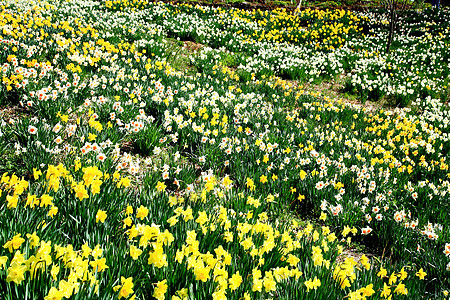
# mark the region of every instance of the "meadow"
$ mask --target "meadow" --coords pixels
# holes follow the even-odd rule
[[[410,10],[400,17],[400,27],[389,54],[385,53],[388,18],[382,11],[306,10],[292,12],[281,8],[269,11],[130,0],[99,1],[77,0],[53,1],[0,0],[0,299],[215,299],[448,299],[450,288],[450,171],[449,112],[450,10]],[[326,94],[320,87],[329,84],[339,87],[338,94]]]

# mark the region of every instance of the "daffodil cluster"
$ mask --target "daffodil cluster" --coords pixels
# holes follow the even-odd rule
[[[400,31],[397,39],[409,47],[394,49],[390,57],[382,54],[382,30],[385,20],[372,13],[357,13],[341,10],[307,10],[294,14],[285,10],[253,11],[129,0],[100,1],[70,0],[64,1],[0,1],[0,34],[0,220],[0,298],[5,299],[203,299],[352,299],[404,297],[414,298],[447,296],[450,285],[450,242],[447,199],[449,194],[450,113],[444,100],[448,82],[448,10],[439,11],[439,23],[431,12],[422,10],[400,20],[407,30]],[[379,109],[325,96],[306,88],[311,83],[343,76],[346,90],[367,98],[389,97],[410,107]]]

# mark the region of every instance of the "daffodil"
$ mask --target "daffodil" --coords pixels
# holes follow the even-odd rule
[[[9,282],[13,281],[14,283],[19,284],[25,279],[24,275],[27,269],[27,266],[14,262],[12,262],[10,267],[8,268],[6,281]]]
[[[134,293],[133,288],[134,286],[133,279],[132,277],[126,278],[122,276],[121,279],[121,284],[114,287],[113,290],[116,291],[120,289],[118,297],[118,299],[125,298],[127,298],[129,295]]]
[[[130,248],[130,256],[134,259],[132,260],[136,260],[142,253],[142,250],[138,248],[133,245],[131,245]]]
[[[420,280],[423,280],[427,274],[426,271],[425,273],[421,267],[420,269],[416,274],[417,278],[418,276]]]
[[[14,249],[15,250],[19,248],[25,240],[21,236],[21,234],[17,234],[10,240],[3,245],[3,248],[8,248],[9,252],[12,253]]]
[[[103,224],[107,217],[106,211],[100,210],[98,210],[96,216],[96,221],[98,224],[99,220]]]

